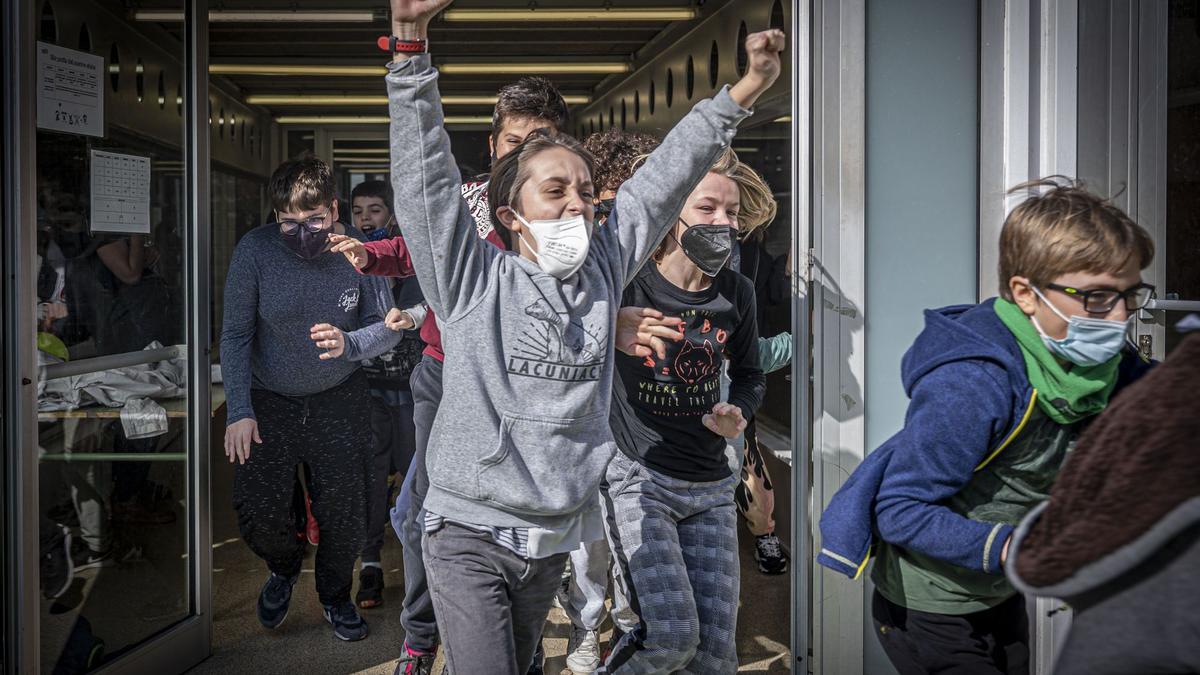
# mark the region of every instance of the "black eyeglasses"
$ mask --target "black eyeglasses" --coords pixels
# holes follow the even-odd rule
[[[1150,284],[1142,283],[1123,291],[1103,288],[1097,289],[1085,290],[1054,284],[1046,284],[1046,288],[1063,292],[1082,303],[1086,312],[1096,314],[1108,314],[1123,298],[1127,310],[1132,312],[1144,308],[1155,295],[1156,287]]]
[[[311,233],[315,233],[325,228],[326,219],[332,214],[328,211],[321,216],[311,216],[304,221],[288,220],[279,221],[280,230],[285,234],[290,235],[296,234],[301,226]]]

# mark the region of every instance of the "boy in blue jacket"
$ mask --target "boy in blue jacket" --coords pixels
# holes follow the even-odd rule
[[[1023,598],[1007,581],[1002,570],[1013,525],[1047,496],[1059,470],[1083,428],[1102,410],[1120,387],[1141,375],[1148,367],[1126,340],[1135,312],[1146,305],[1155,290],[1140,278],[1154,255],[1152,238],[1118,208],[1073,182],[1055,178],[1031,182],[1014,188],[1034,193],[1007,216],[1000,238],[1000,297],[975,305],[926,311],[926,327],[902,360],[903,383],[911,399],[904,428],[868,457],[836,495],[823,516],[820,563],[857,578],[873,553],[877,558],[871,575],[877,589],[872,601],[874,624],[883,648],[900,673],[1028,673],[1028,628]]]

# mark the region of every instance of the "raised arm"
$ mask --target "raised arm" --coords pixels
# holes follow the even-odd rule
[[[780,71],[780,54],[786,42],[782,31],[771,30],[749,36],[745,42],[750,64],[745,76],[733,86],[724,88],[713,98],[701,101],[671,131],[646,161],[618,191],[611,219],[617,233],[625,282],[631,280],[675,222],[686,199],[711,166],[721,151],[732,142],[738,124],[750,114],[749,108],[776,80]]]
[[[391,172],[398,219],[415,269],[428,303],[443,320],[451,320],[470,307],[483,287],[484,268],[499,252],[481,241],[461,192],[461,177],[451,153],[449,140],[443,128],[443,113],[437,86],[438,74],[432,66],[428,55],[409,56],[397,54],[386,77],[391,119]],[[393,34],[402,39],[425,39],[431,17],[449,4],[449,0],[392,0]]]

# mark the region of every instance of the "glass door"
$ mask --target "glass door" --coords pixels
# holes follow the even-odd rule
[[[35,210],[21,221],[33,270],[16,295],[30,319],[16,334],[32,343],[35,391],[21,420],[33,442],[19,451],[36,464],[36,484],[26,486],[27,532],[36,520],[36,539],[22,545],[37,548],[40,573],[23,618],[36,622],[37,654],[22,654],[22,672],[84,673],[115,664],[124,671],[183,671],[207,651],[207,630],[196,630],[207,587],[200,574],[203,519],[199,517],[196,471],[209,416],[193,413],[209,380],[192,380],[192,358],[205,359],[207,345],[194,345],[194,267],[200,263],[190,209],[188,119],[189,57],[184,39],[156,24],[140,22],[133,13],[112,13],[92,0],[26,0],[34,14],[36,35],[27,45],[36,58],[33,84],[38,114],[26,127],[33,156],[28,178]],[[176,11],[183,27],[184,0],[169,0],[161,9]],[[159,654],[153,667],[145,655]]]
[[[1157,357],[1162,359],[1185,337],[1180,323],[1193,313],[1198,315],[1192,322],[1200,321],[1200,180],[1200,12],[1194,4],[1170,3],[1166,19],[1166,135],[1165,152],[1158,159],[1157,175],[1165,177],[1165,220],[1156,241],[1159,272],[1157,276],[1158,296],[1153,308],[1143,313],[1142,322],[1158,327],[1161,345],[1150,344]],[[1200,330],[1200,322],[1190,330]]]

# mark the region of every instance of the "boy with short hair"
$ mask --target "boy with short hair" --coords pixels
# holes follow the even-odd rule
[[[374,608],[383,604],[384,575],[381,563],[381,555],[390,506],[388,480],[390,474],[397,473],[402,477],[407,473],[415,451],[414,405],[410,377],[426,346],[416,332],[423,324],[427,311],[420,286],[415,276],[388,279],[395,308],[399,308],[401,321],[404,328],[400,342],[390,350],[377,357],[362,362],[370,389],[371,424],[375,445],[367,523],[367,540],[363,551],[356,602],[360,608]],[[400,234],[393,215],[393,192],[388,182],[374,180],[361,182],[353,189],[351,201],[354,223],[369,241],[375,241]]]
[[[283,163],[271,176],[268,189],[276,220],[248,232],[236,245],[226,280],[221,353],[228,407],[224,448],[234,468],[233,502],[242,539],[272,572],[257,600],[257,618],[268,630],[279,627],[289,610],[293,587],[300,575],[303,552],[291,519],[296,465],[306,462],[312,473],[313,509],[322,526],[322,541],[316,555],[315,580],[325,616],[339,639],[350,641],[366,638],[369,629],[350,600],[354,563],[364,544],[371,441],[367,382],[357,362],[383,354],[401,338],[383,323],[391,303],[384,280],[363,277],[326,253],[331,236],[361,237],[360,233],[338,221],[334,181],[328,164],[311,157]]]
[[[1154,293],[1139,274],[1153,260],[1153,244],[1148,234],[1116,206],[1086,191],[1079,183],[1056,177],[1017,186],[1033,194],[1007,216],[1000,238],[1001,297],[978,304],[926,311],[926,327],[902,360],[905,389],[911,398],[904,428],[865,460],[833,499],[822,518],[821,564],[855,577],[867,566],[873,529],[880,539],[875,545],[873,613],[878,639],[901,674],[934,672],[1029,673],[1028,628],[1023,598],[1004,577],[1007,543],[1016,523],[1048,495],[1057,473],[1082,430],[1120,388],[1143,374],[1149,366],[1127,343],[1128,324]]]

